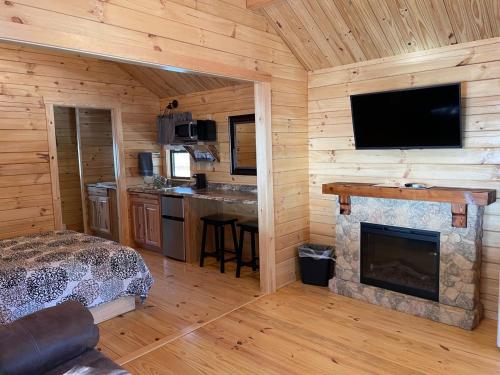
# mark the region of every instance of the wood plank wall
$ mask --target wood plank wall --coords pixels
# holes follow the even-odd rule
[[[231,175],[229,141],[229,132],[228,117],[236,115],[251,114],[255,112],[253,83],[229,87],[162,99],[160,103],[164,106],[174,99],[177,99],[179,103],[178,111],[185,111],[193,113],[193,119],[211,119],[216,121],[217,127],[217,147],[219,151],[221,161],[212,163],[202,162],[191,162],[191,173],[205,173],[209,182],[256,185],[256,176],[243,176]]]
[[[114,63],[10,44],[0,44],[0,239],[24,233],[53,229],[54,225],[48,157],[47,128],[46,122],[44,100],[60,97],[98,97],[105,105],[107,98],[121,101],[128,184],[143,180],[137,174],[137,152],[143,150],[160,151],[154,140],[155,134],[155,119],[159,106],[158,98],[120,69]]]
[[[103,182],[115,182],[112,129],[111,116],[111,110],[93,109],[87,108],[78,110],[78,114],[80,129],[80,136],[83,178],[84,184]]]
[[[335,203],[332,198],[321,194],[321,183],[337,181],[374,182],[404,182],[415,181],[444,186],[472,187],[497,189],[497,196],[500,196],[500,38],[405,55],[312,72],[309,76],[310,210],[311,224],[311,241],[323,243],[335,243]],[[349,94],[353,94],[447,83],[462,82],[464,139],[464,149],[416,150],[354,150]],[[484,219],[483,260],[481,283],[481,295],[487,317],[496,318],[500,264],[500,201],[486,208]]]
[[[307,73],[263,15],[246,9],[244,2],[235,0],[163,0],[144,0],[135,2],[126,0],[115,0],[103,2],[83,2],[76,0],[20,0],[0,3],[0,35],[26,42],[39,43],[68,49],[77,48],[82,51],[175,66],[236,75],[240,78],[250,72],[256,77],[267,75],[271,77],[272,93],[272,117],[274,176],[275,226],[277,274],[276,281],[278,287],[296,279],[296,247],[309,238],[308,196],[307,101]],[[127,147],[152,147],[150,141],[140,144],[126,141]],[[137,116],[134,123],[149,123],[149,119]]]
[[[82,210],[82,204],[80,188],[80,175],[78,161],[78,150],[75,108],[55,106],[54,110],[54,114],[58,163],[60,192],[61,197],[62,221],[67,229],[83,232],[84,228]]]
[[[244,124],[237,124],[235,127],[235,145],[234,147],[236,151],[236,165],[241,168],[250,168],[255,167],[257,162],[256,157],[256,127],[252,124],[242,123]]]

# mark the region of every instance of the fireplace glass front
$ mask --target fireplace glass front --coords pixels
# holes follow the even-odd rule
[[[439,300],[439,252],[440,236],[438,232],[367,223],[361,223],[361,283],[375,286],[435,301]]]

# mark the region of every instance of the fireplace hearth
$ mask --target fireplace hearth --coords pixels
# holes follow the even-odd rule
[[[335,231],[336,257],[335,276],[330,280],[329,287],[335,293],[365,301],[403,312],[467,329],[473,329],[479,322],[482,316],[479,285],[481,264],[482,226],[484,207],[496,201],[496,191],[492,189],[476,189],[441,187],[431,187],[427,189],[416,189],[376,185],[367,183],[335,182],[321,186],[323,193],[338,195]],[[378,232],[368,234],[368,239],[378,239],[361,251],[362,236],[366,239],[367,234],[363,235],[360,227],[374,223]],[[396,230],[390,236],[380,236],[386,229]],[[404,233],[398,236],[397,231]]]
[[[330,288],[333,292],[429,319],[469,329],[475,327],[481,319],[482,309],[479,299],[479,283],[481,260],[481,245],[483,206],[468,205],[466,228],[453,227],[449,203],[352,196],[350,200],[350,215],[342,214],[338,204],[336,230],[336,259],[335,276],[330,281]],[[367,236],[374,243],[364,249]],[[365,226],[372,226],[367,234]]]
[[[439,258],[440,236],[439,232],[392,226],[367,223],[361,223],[361,239],[360,244],[361,258],[360,279],[361,283],[435,301],[439,301]]]

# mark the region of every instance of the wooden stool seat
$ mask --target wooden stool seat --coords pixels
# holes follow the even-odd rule
[[[237,218],[229,215],[219,214],[215,214],[213,215],[209,215],[199,218],[203,223],[203,227],[200,257],[200,267],[204,267],[204,259],[208,256],[214,256],[220,263],[220,272],[225,273],[225,263],[237,259],[236,256],[228,259],[224,258],[226,253],[237,254],[238,250],[238,244],[236,232],[236,226]],[[215,252],[206,252],[206,242],[208,227],[210,225],[214,226]],[[233,240],[234,250],[225,249],[225,226],[230,224]]]
[[[256,238],[255,238],[259,231],[258,224],[258,220],[247,220],[249,221],[240,222],[236,225],[240,228],[240,235],[239,244],[236,256],[237,260],[236,277],[239,278],[242,266],[251,266],[253,271],[257,271],[258,266],[256,261],[260,260],[256,254]],[[244,241],[244,236],[245,232],[249,232],[251,237],[251,261],[247,262],[243,262],[242,258]]]
[[[209,215],[199,218],[203,221],[208,223],[206,224],[215,225],[224,225],[229,224],[236,223],[238,219],[233,216],[224,214],[212,214],[214,215]]]
[[[258,233],[258,221],[256,220],[249,220],[244,222],[239,222],[238,221],[237,226],[243,228],[245,231],[250,232]]]

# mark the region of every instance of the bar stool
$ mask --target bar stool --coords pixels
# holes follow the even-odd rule
[[[237,218],[228,215],[220,214],[215,214],[202,217],[203,227],[200,258],[200,267],[204,266],[204,260],[206,256],[214,256],[220,263],[220,272],[225,273],[225,263],[236,259],[236,257],[225,259],[225,253],[237,254],[238,246],[235,223],[237,222]],[[210,253],[206,252],[206,241],[208,226],[210,225],[214,226],[215,242],[215,252]],[[235,251],[232,251],[225,249],[225,226],[230,224],[232,233],[234,247]]]
[[[256,255],[256,243],[255,238],[258,233],[258,220],[250,220],[244,222],[238,223],[237,226],[240,227],[240,235],[239,244],[236,256],[237,256],[237,260],[236,277],[239,278],[242,265],[243,266],[251,266],[253,271],[256,271],[258,266],[257,265],[258,258]],[[244,236],[245,232],[249,232],[251,236],[251,262],[243,262],[242,257],[244,241]]]

